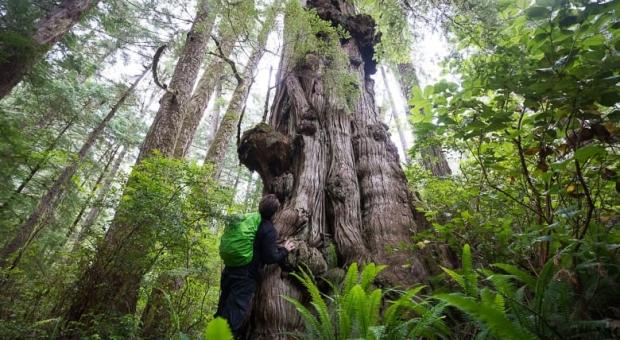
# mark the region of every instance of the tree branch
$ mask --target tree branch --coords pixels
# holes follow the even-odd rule
[[[154,81],[157,86],[165,91],[169,91],[167,89],[167,85],[165,84],[160,83],[157,70],[159,61],[164,51],[167,47],[167,45],[161,45],[157,50],[153,58],[152,68],[152,72]]]
[[[219,54],[209,53],[219,57],[229,64],[238,83],[242,83],[244,81],[237,70],[235,62],[230,59],[231,58],[226,57],[222,49],[221,44],[217,38],[213,35],[210,36],[213,40],[218,50]]]

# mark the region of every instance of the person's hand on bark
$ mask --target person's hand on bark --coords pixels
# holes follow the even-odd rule
[[[287,239],[282,246],[290,252],[296,248],[296,245],[294,241],[290,239]]]

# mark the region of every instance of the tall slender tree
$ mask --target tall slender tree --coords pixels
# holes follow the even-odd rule
[[[108,124],[115,116],[118,111],[124,103],[134,92],[139,83],[148,71],[148,66],[143,72],[121,95],[117,101],[110,109],[106,115],[90,133],[77,154],[61,172],[47,191],[40,200],[35,209],[24,223],[19,228],[16,235],[9,241],[4,246],[0,251],[0,267],[8,267],[13,268],[18,264],[25,247],[29,244],[46,225],[40,226],[40,222],[46,218],[58,205],[66,193],[67,186],[79,167],[99,138],[100,138]],[[18,255],[12,258],[14,254]]]
[[[441,145],[432,144],[421,148],[420,154],[421,152],[422,163],[425,169],[431,172],[434,176],[441,177],[451,176],[451,170],[446,159],[446,157]],[[398,72],[395,72],[396,77],[400,86],[402,92],[405,98],[409,98],[415,86],[419,86],[418,78],[416,74],[415,67],[411,61],[403,63],[398,63],[397,68]],[[407,113],[412,111],[413,109],[408,103],[405,108]]]
[[[392,117],[396,125],[399,138],[404,155],[406,163],[408,164],[410,163],[410,159],[408,151],[408,146],[406,140],[403,124],[397,109],[393,92],[390,88],[385,70],[382,65],[380,68],[381,73],[386,89],[388,95],[388,99],[390,106]]]
[[[184,157],[187,153],[209,102],[214,91],[219,85],[222,80],[222,75],[226,65],[224,58],[229,58],[234,46],[237,34],[223,22],[220,26],[220,31],[219,42],[222,55],[213,57],[207,64],[188,105],[185,108],[185,116],[181,130],[176,144],[175,157]]]
[[[155,245],[151,236],[156,226],[144,225],[132,217],[135,212],[125,209],[121,200],[105,238],[101,243],[91,265],[82,275],[74,288],[65,293],[72,298],[65,314],[65,322],[82,321],[82,327],[89,327],[93,317],[102,317],[101,321],[118,322],[118,318],[135,312],[141,280],[144,274],[150,269],[156,256],[151,250]],[[156,153],[165,157],[173,157],[176,141],[184,119],[182,107],[189,101],[194,84],[205,55],[205,51],[211,28],[207,25],[210,21],[208,1],[199,1],[196,15],[166,92],[161,99],[159,109],[142,146],[137,160],[138,164],[151,157]]]
[[[221,170],[221,165],[230,142],[235,133],[235,128],[246,103],[256,70],[265,50],[267,39],[275,24],[275,19],[279,9],[279,1],[274,5],[269,9],[263,24],[258,34],[256,43],[252,45],[252,50],[242,75],[235,74],[238,82],[227,108],[221,120],[216,133],[210,145],[205,159],[205,163],[209,163],[213,165],[216,178]]]
[[[36,23],[34,32],[24,35],[16,33],[20,39],[4,40],[0,40],[0,75],[0,100],[4,97],[21,81],[23,77],[32,67],[37,62],[43,58],[52,45],[59,41],[80,19],[83,15],[97,4],[99,0],[63,0],[58,6],[54,8]],[[2,35],[7,37],[10,35]]]
[[[418,227],[414,219],[414,211],[403,171],[400,167],[398,153],[376,111],[372,76],[376,71],[373,46],[379,41],[371,16],[357,13],[350,1],[307,0],[305,9],[313,9],[322,21],[300,19],[314,16],[313,12],[301,10],[297,2],[290,2],[284,31],[287,35],[277,79],[277,86],[269,125],[261,124],[245,132],[238,151],[241,162],[261,175],[265,192],[274,193],[284,202],[274,219],[281,237],[298,239],[297,256],[317,277],[337,268],[329,268],[326,259],[327,249],[333,245],[338,255],[338,267],[354,262],[373,261],[390,265],[380,278],[385,284],[408,285],[424,280],[428,274],[424,259],[414,251],[409,241]],[[249,333],[252,339],[285,339],[287,331],[298,329],[302,324],[292,305],[283,300],[283,296],[302,298],[305,292],[276,266],[268,266],[254,300]],[[349,34],[345,37],[335,32],[343,30]]]

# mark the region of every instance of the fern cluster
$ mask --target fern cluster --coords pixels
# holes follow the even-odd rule
[[[402,293],[397,300],[387,301],[386,291],[373,285],[375,278],[386,267],[371,263],[364,266],[360,273],[358,266],[354,263],[349,268],[342,284],[338,285],[328,282],[334,293],[330,296],[323,294],[312,277],[305,270],[293,275],[300,281],[307,290],[310,297],[310,307],[293,298],[285,297],[285,299],[294,305],[304,320],[306,327],[305,333],[293,335],[300,338],[332,340],[347,339],[391,340],[424,337],[430,339],[441,338],[448,335],[449,331],[443,320],[444,303],[435,304],[431,299],[417,296],[425,287],[419,286]]]

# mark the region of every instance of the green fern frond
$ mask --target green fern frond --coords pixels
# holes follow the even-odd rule
[[[309,336],[309,339],[318,338],[323,339],[323,336],[326,331],[322,326],[317,318],[302,304],[296,299],[285,296],[282,296],[285,300],[293,304],[298,312],[301,316],[306,326],[306,332]]]
[[[422,336],[426,338],[434,338],[438,333],[447,335],[451,333],[442,319],[442,315],[447,303],[444,302],[440,302],[422,314],[415,326],[409,334],[409,337],[416,338]]]
[[[462,288],[464,292],[467,292],[467,288],[464,277],[463,276],[448,268],[441,266],[439,267],[447,274]]]
[[[477,274],[473,268],[473,263],[471,251],[469,244],[465,244],[463,248],[462,257],[462,267],[465,289],[468,294],[475,297],[478,292]]]
[[[513,265],[502,263],[496,263],[492,265],[510,274],[526,285],[530,289],[534,290],[536,286],[536,280],[533,276],[526,272],[520,269]]]
[[[205,340],[233,340],[233,336],[227,321],[224,318],[218,317],[208,323],[206,329],[205,327],[204,336]]]
[[[533,339],[537,338],[528,331],[510,321],[504,314],[498,312],[494,305],[489,305],[484,303],[480,304],[475,299],[459,294],[454,293],[452,294],[444,294],[436,295],[435,298],[445,302],[461,310],[480,322],[487,327],[493,334],[502,339],[512,339],[516,340]]]
[[[308,291],[310,295],[311,299],[311,303],[315,309],[318,315],[322,328],[331,330],[328,333],[324,332],[325,339],[334,339],[332,331],[333,327],[328,307],[319,289],[314,282],[313,278],[305,270],[301,270],[301,275],[295,273],[291,274],[298,279],[304,286]]]
[[[342,290],[343,294],[345,294],[350,291],[357,282],[358,282],[359,278],[358,265],[354,261],[349,267],[346,274],[343,284],[343,288]]]
[[[370,264],[366,264],[362,270],[361,277],[361,283],[363,290],[367,290],[374,281],[380,272],[384,270],[387,267],[384,265],[377,265],[373,263],[368,263]]]

